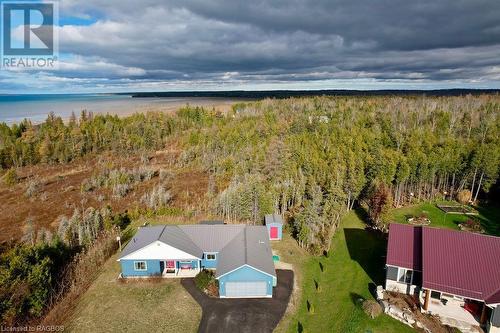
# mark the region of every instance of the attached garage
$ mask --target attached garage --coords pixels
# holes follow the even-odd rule
[[[219,296],[222,298],[271,298],[273,295],[273,288],[277,283],[276,273],[272,256],[271,248],[269,242],[269,236],[266,228],[262,226],[247,226],[244,231],[237,236],[220,251],[216,269],[216,278],[219,282]]]
[[[226,297],[230,298],[257,297],[267,297],[267,283],[264,281],[256,281],[252,282],[226,282]]]
[[[237,269],[219,277],[219,293],[221,298],[263,298],[272,297],[272,292],[275,278],[271,275],[256,269],[248,265],[245,265]]]

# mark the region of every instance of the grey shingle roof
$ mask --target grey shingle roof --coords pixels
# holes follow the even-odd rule
[[[181,225],[179,226],[192,240],[197,245],[206,252],[219,252],[239,233],[244,229],[244,225],[229,225]]]
[[[165,226],[165,227],[159,238],[159,240],[178,249],[197,257],[201,258],[203,254],[203,251],[179,226]]]
[[[266,226],[224,225],[159,225],[157,226],[141,227],[121,253],[120,259],[156,241],[160,241],[199,258],[202,257],[203,252],[219,252],[216,271],[217,278],[246,264],[275,277],[276,275]]]
[[[205,221],[200,221],[199,224],[204,225],[223,225],[224,223],[224,221],[222,220],[203,220]]]
[[[217,278],[233,270],[246,264],[246,237],[246,233],[243,228],[224,248],[221,252],[219,252],[216,270],[216,276]]]
[[[267,225],[271,223],[278,223],[283,224],[283,220],[281,216],[277,214],[267,214],[269,215],[265,215],[265,224]]]
[[[246,231],[247,264],[269,274],[276,276],[270,243],[269,240],[269,235],[266,227],[260,226],[247,226]]]
[[[220,253],[216,270],[216,277],[219,277],[246,264],[271,275],[276,276],[269,239],[266,226],[246,226],[233,240],[224,247]]]
[[[202,258],[203,251],[195,244],[191,238],[187,236],[185,232],[175,225],[157,225],[155,226],[141,227],[122,251],[120,258],[127,256],[136,251],[156,241],[160,241],[199,258]]]
[[[158,225],[156,226],[141,227],[125,247],[122,251],[120,258],[122,258],[158,240],[159,237],[163,231],[165,226],[163,225]]]

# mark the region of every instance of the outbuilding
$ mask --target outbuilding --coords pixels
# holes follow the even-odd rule
[[[283,220],[281,216],[277,214],[267,214],[269,215],[265,215],[265,224],[268,230],[269,238],[271,240],[281,240],[282,238]]]

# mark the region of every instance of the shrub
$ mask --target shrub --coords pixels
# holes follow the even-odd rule
[[[37,193],[39,192],[40,186],[40,182],[39,180],[35,178],[31,178],[28,182],[26,186],[25,192],[25,196],[29,198],[33,197]]]
[[[121,184],[116,184],[114,185],[112,190],[113,192],[113,196],[116,198],[120,198],[125,197],[130,190],[131,190],[131,186],[129,184],[125,183]]]
[[[362,305],[363,310],[369,317],[373,319],[379,316],[382,312],[382,308],[379,303],[374,300],[365,300]]]
[[[81,192],[84,193],[93,191],[100,188],[113,188],[113,195],[118,198],[126,196],[133,188],[135,184],[150,180],[155,176],[155,171],[152,169],[144,167],[134,168],[130,170],[123,168],[110,170],[106,169],[100,173],[96,174],[89,178],[84,180],[81,185]]]
[[[210,284],[215,278],[214,277],[213,272],[206,270],[202,270],[201,272],[197,274],[194,280],[196,285],[200,290],[205,291]]]
[[[482,229],[481,223],[478,220],[474,219],[468,219],[464,224],[466,228],[472,231],[481,231]]]
[[[172,197],[169,191],[162,185],[158,185],[153,188],[150,193],[145,193],[141,198],[141,202],[151,209],[157,210],[166,206],[171,201]]]
[[[471,192],[468,190],[463,190],[459,192],[458,192],[456,197],[458,202],[465,205],[466,204],[468,203],[471,197]]]
[[[120,230],[122,230],[126,228],[131,222],[131,220],[127,212],[123,213],[120,213],[113,216],[110,220],[111,220],[111,224],[120,228]]]
[[[14,168],[10,168],[3,176],[2,179],[4,183],[8,186],[12,186],[16,184],[18,181],[18,177],[15,169]]]

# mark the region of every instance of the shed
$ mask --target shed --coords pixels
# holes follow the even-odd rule
[[[281,216],[277,214],[267,214],[269,215],[265,215],[265,224],[268,230],[270,240],[281,240],[282,238],[283,220]]]

